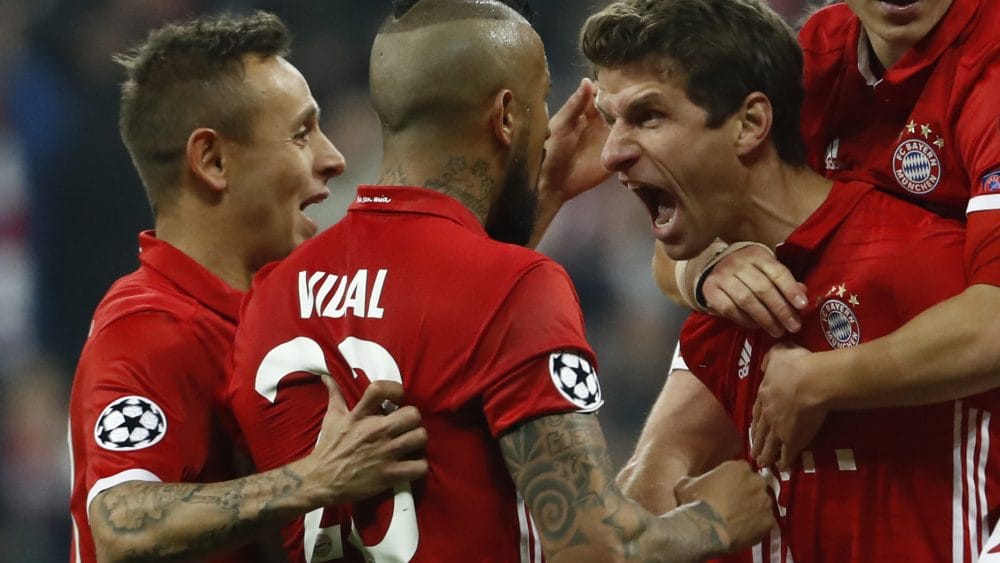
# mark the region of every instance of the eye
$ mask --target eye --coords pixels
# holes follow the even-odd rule
[[[307,143],[309,136],[311,132],[311,127],[303,126],[292,138],[293,141],[299,144],[303,144]]]
[[[643,127],[656,127],[659,123],[665,116],[662,112],[651,110],[640,112],[636,117],[636,122]]]

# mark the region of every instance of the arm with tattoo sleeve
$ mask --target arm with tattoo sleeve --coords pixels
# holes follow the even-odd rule
[[[534,519],[547,560],[551,562],[570,561],[577,563],[597,561],[698,561],[750,545],[772,526],[771,502],[762,479],[744,462],[728,462],[698,479],[681,482],[677,496],[688,503],[657,517],[623,495],[616,484],[606,444],[596,416],[591,414],[563,414],[539,418],[516,427],[500,439],[501,448],[510,472]]]
[[[100,561],[165,561],[186,560],[237,546],[250,540],[254,535],[318,507],[345,503],[369,497],[396,484],[423,477],[427,470],[426,460],[407,458],[426,444],[426,431],[420,426],[420,414],[409,405],[384,416],[381,412],[382,401],[401,402],[403,390],[398,383],[379,381],[370,385],[354,410],[348,412],[339,393],[327,381],[330,400],[318,443],[311,454],[283,467],[259,474],[220,483],[169,483],[130,481],[115,486],[97,495],[89,507],[89,520]]]

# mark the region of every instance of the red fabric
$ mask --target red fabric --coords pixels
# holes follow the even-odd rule
[[[80,542],[71,549],[73,561],[78,548],[81,562],[95,561],[94,547],[88,522],[87,497],[95,482],[135,468],[151,472],[163,482],[216,482],[238,476],[233,465],[235,422],[225,405],[227,362],[231,352],[236,317],[242,293],[232,289],[181,252],[147,232],[140,235],[140,269],[116,281],[98,306],[76,371],[70,401],[70,433],[73,461],[71,511]],[[116,450],[103,446],[94,431],[103,412],[115,401],[128,396],[141,397],[155,404],[165,416],[166,429],[158,441],[140,449]],[[246,561],[250,552],[219,557],[212,561]]]
[[[993,392],[968,399],[919,407],[831,412],[817,436],[789,474],[772,478],[772,487],[786,513],[778,518],[781,529],[756,548],[765,560],[785,562],[974,561],[995,520],[998,494],[997,449],[986,444],[1000,439],[988,413],[1000,411],[1000,394]],[[777,249],[777,256],[808,284],[812,306],[803,317],[803,329],[793,340],[811,350],[820,351],[871,340],[890,333],[923,310],[963,290],[965,284],[960,263],[963,234],[962,224],[941,218],[861,184],[836,184],[827,201]],[[692,372],[707,385],[746,436],[752,419],[752,407],[762,375],[761,362],[774,341],[763,332],[745,330],[708,316],[694,314],[681,330],[681,350]],[[727,560],[753,561],[753,550]]]
[[[927,37],[910,50],[874,86],[867,84],[858,67],[859,21],[844,3],[824,8],[810,18],[799,35],[805,58],[805,102],[802,112],[802,124],[811,166],[835,178],[863,180],[904,197],[942,215],[969,220],[964,263],[970,283],[1000,284],[1000,202],[984,189],[984,180],[1000,167],[1000,42],[995,34],[1000,27],[1000,10],[991,2],[980,0],[955,0],[944,17]]]
[[[516,424],[544,415],[582,410],[561,395],[549,373],[552,353],[570,349],[593,365],[594,356],[586,341],[578,301],[568,277],[558,265],[536,252],[490,240],[474,216],[453,198],[419,187],[362,187],[346,218],[306,244],[258,279],[247,302],[237,338],[232,398],[236,413],[245,430],[258,468],[276,467],[307,453],[314,446],[326,403],[325,387],[304,365],[286,365],[273,404],[254,388],[259,370],[276,347],[299,337],[311,340],[322,353],[310,362],[313,373],[329,370],[351,407],[358,401],[369,381],[398,371],[406,392],[405,403],[419,407],[429,438],[426,453],[431,469],[427,479],[412,484],[419,540],[413,561],[520,561],[522,526],[515,489],[497,445],[497,438]],[[355,507],[354,522],[367,546],[383,539],[394,504],[386,499]],[[286,530],[286,545],[293,561],[303,561],[303,522]]]

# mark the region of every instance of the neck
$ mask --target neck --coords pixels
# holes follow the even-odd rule
[[[782,242],[814,213],[827,198],[833,183],[805,166],[797,167],[781,164],[768,169],[749,172],[747,179],[747,199],[741,203],[742,219],[736,225],[729,242],[745,240],[761,242],[773,249]]]
[[[904,56],[903,55],[915,44],[910,42],[893,42],[887,41],[883,38],[876,35],[870,34],[863,28],[864,31],[862,40],[864,43],[864,48],[868,48],[870,52],[881,66],[881,70],[870,63],[870,71],[874,74],[879,77],[884,73],[884,69],[889,69]]]
[[[425,142],[420,145],[408,143],[385,143],[383,160],[378,185],[406,185],[426,187],[453,197],[464,205],[484,224],[501,176],[499,166],[494,159],[487,158],[473,147],[444,147]]]
[[[186,210],[167,214],[157,218],[155,224],[157,238],[170,244],[194,260],[233,288],[246,292],[250,287],[254,272],[249,263],[248,259],[232,240],[231,231],[225,227],[224,222],[214,221],[207,214]]]

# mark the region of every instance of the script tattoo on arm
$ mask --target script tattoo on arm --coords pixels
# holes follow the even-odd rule
[[[296,493],[302,485],[302,478],[286,467],[268,472],[225,482],[208,484],[186,483],[127,482],[108,489],[96,497],[90,508],[90,522],[99,551],[115,550],[113,561],[167,561],[184,560],[240,545],[267,524],[276,524],[293,515],[282,503]]]
[[[502,436],[499,444],[509,470],[533,517],[549,562],[568,560],[580,562],[608,553],[628,561],[658,562],[699,561],[708,554],[721,553],[723,546],[715,527],[722,525],[720,517],[705,503],[693,503],[659,518],[625,497],[617,487],[607,446],[595,414],[575,414],[550,415],[526,423]]]

